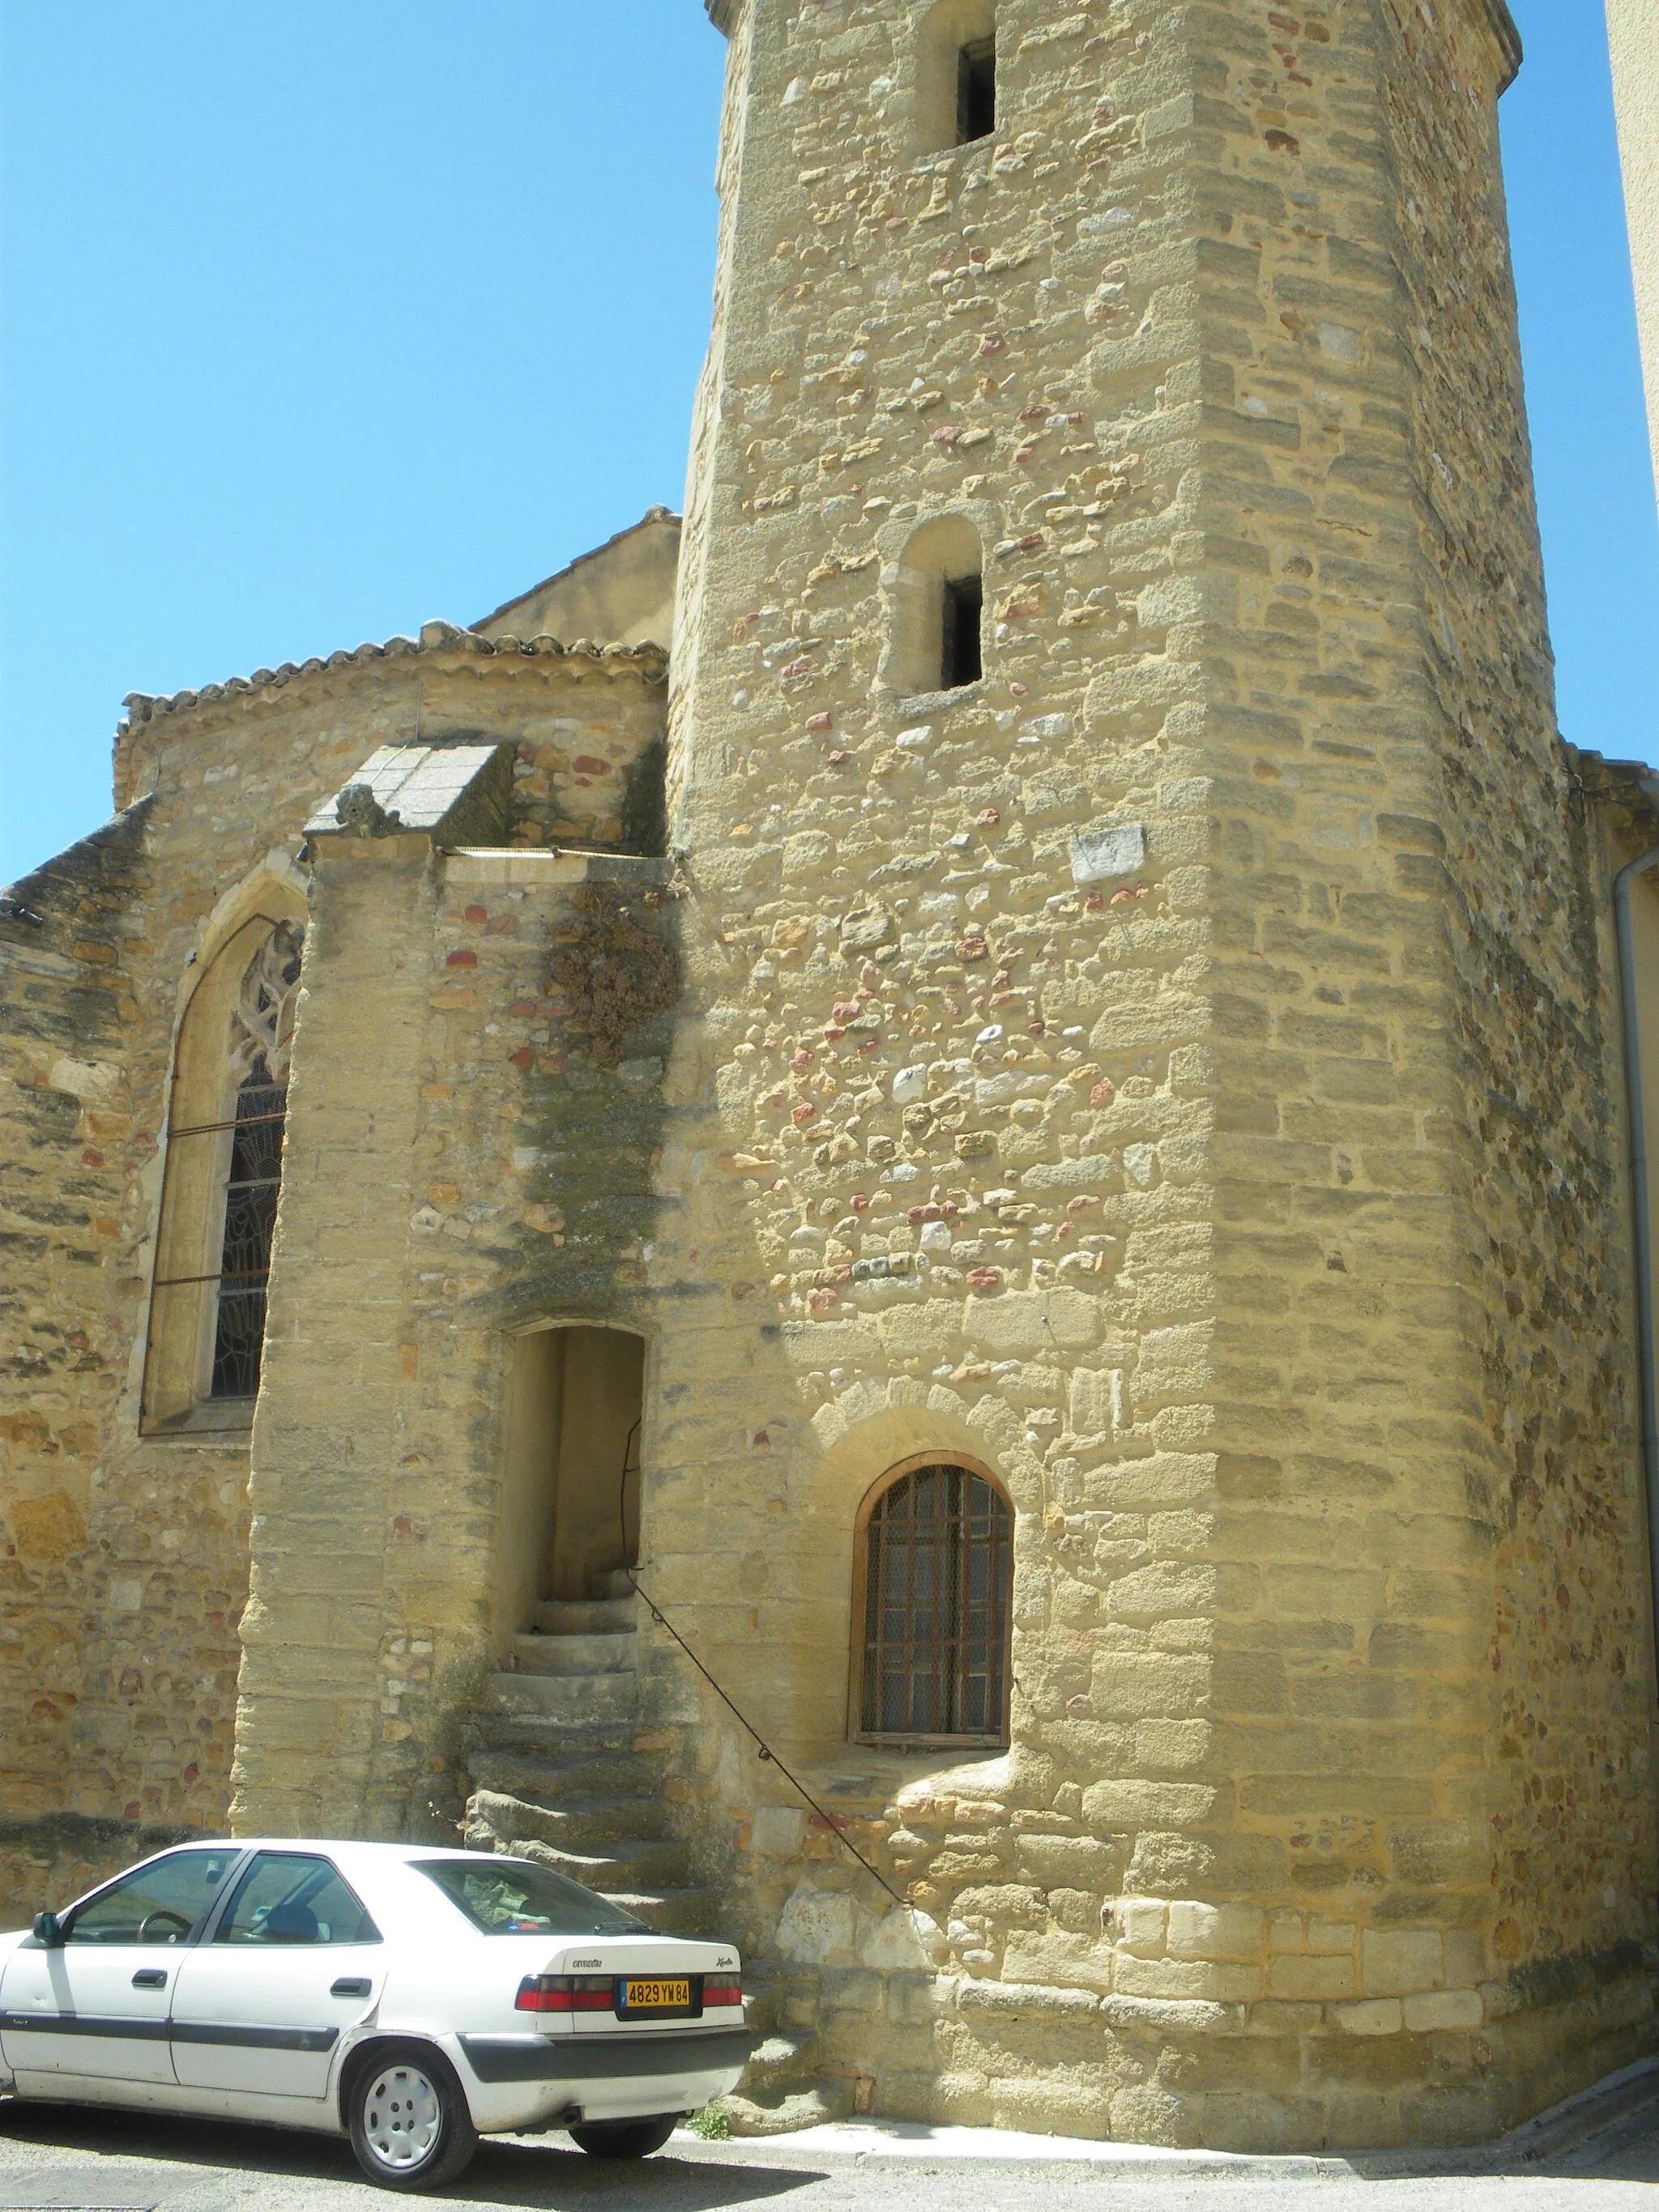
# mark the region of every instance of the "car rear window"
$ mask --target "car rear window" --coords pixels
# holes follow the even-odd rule
[[[641,1932],[645,1924],[578,1883],[533,1862],[481,1855],[474,1856],[411,1861],[416,1869],[434,1883],[481,1932],[487,1934],[578,1936]]]

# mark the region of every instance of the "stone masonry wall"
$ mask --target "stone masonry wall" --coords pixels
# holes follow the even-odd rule
[[[593,795],[592,819],[566,800],[558,818],[581,831],[614,818],[630,765],[661,734],[660,707],[630,720],[617,701],[642,699],[641,669],[660,671],[661,655],[564,654],[549,640],[528,653],[434,624],[425,635],[160,702],[135,698],[116,746],[116,822],[13,889],[25,915],[1,921],[0,988],[7,1013],[4,1138],[9,1366],[1,1419],[5,1662],[0,1698],[0,1808],[9,1818],[0,1914],[57,1903],[135,1852],[140,1826],[222,1828],[228,1812],[241,1612],[248,1578],[247,1444],[231,1436],[140,1436],[139,1404],[174,1031],[197,959],[262,874],[305,896],[298,860],[303,822],[375,747],[413,735],[418,684],[423,734],[496,733],[518,745],[522,834],[534,835],[560,776]]]
[[[1497,166],[1494,101],[1507,53],[1485,1],[1000,0],[996,136],[961,149],[929,143],[922,0],[749,0],[732,9],[715,331],[695,426],[671,720],[672,865],[545,849],[630,842],[634,777],[664,731],[660,655],[574,653],[452,632],[135,714],[117,788],[149,810],[72,872],[75,901],[112,899],[136,1017],[109,1092],[155,1144],[185,956],[260,860],[297,882],[297,824],[382,740],[444,729],[518,745],[514,848],[444,855],[415,836],[316,840],[264,1384],[256,1419],[234,1814],[239,1827],[447,1835],[459,1808],[459,1739],[500,1636],[507,1383],[517,1330],[614,1321],[647,1336],[641,1579],[830,1810],[809,1817],[659,1632],[645,1630],[641,1747],[671,1757],[667,1791],[818,2105],[1217,2147],[1305,2148],[1488,2135],[1649,2047],[1653,1779],[1607,875],[1638,832],[1601,810],[1554,732]],[[31,1872],[94,1844],[59,1815],[222,1820],[246,1462],[132,1432],[158,1170],[136,1136],[97,1379],[25,1376],[17,1529],[50,1486],[87,1519],[84,1549],[16,1556],[18,1650],[59,1654],[48,1714],[19,1721],[33,1834],[0,1839]],[[849,1741],[854,1523],[872,1484],[922,1452],[988,1468],[1016,1510],[1012,1743],[963,1759]],[[946,520],[983,548],[985,674],[948,693],[899,689],[914,530]],[[615,1018],[580,998],[584,933],[625,925],[657,947]],[[12,1004],[40,1031],[27,1108],[67,1088],[25,967]],[[66,1150],[98,1133],[58,1104],[60,1169],[46,1206],[84,1207]],[[1117,873],[1079,872],[1073,838],[1127,832]],[[71,1694],[75,1805],[48,1783]],[[899,1911],[840,1848],[841,1827],[910,1901]],[[61,1656],[85,1607],[81,1679]]]
[[[751,4],[734,23],[717,328],[690,489],[674,725],[695,1026],[681,1033],[669,1126],[662,1183],[685,1196],[683,1239],[736,1304],[664,1314],[658,1459],[647,1473],[647,1579],[726,1682],[911,1882],[940,1934],[919,1948],[823,1834],[757,1784],[748,1753],[706,1700],[684,1755],[761,1954],[799,1977],[792,2015],[879,2109],[1262,2147],[1486,2132],[1644,2047],[1649,1799],[1638,1644],[1640,1494],[1613,1372],[1628,1373],[1614,1097],[1605,949],[1583,922],[1606,894],[1553,736],[1496,165],[1493,100],[1505,58],[1484,11],[1147,5],[1000,8],[996,141],[939,154],[915,143],[918,9]],[[975,1456],[1003,1476],[1017,1506],[1013,1748],[967,1770],[843,1746],[852,1516],[882,1468],[925,1449]],[[981,684],[928,697],[883,690],[903,550],[917,522],[952,514],[986,548],[988,667]],[[1571,1056],[1559,1093],[1573,1144],[1496,1157],[1483,1131],[1513,1022],[1539,1015]],[[1561,1557],[1571,1526],[1580,1651],[1626,1651],[1626,1676],[1573,1678],[1571,1629],[1517,1620],[1519,1591]],[[1103,885],[1073,883],[1073,832],[1142,824],[1146,865]],[[1534,1504],[1498,1455],[1549,1402],[1559,1471]],[[1597,1698],[1595,1727],[1504,1736],[1524,1680],[1561,1714]],[[1574,1924],[1555,1917],[1551,1850],[1581,1883]],[[1494,1278],[1519,1236],[1541,1302]],[[1523,1934],[1504,1890],[1537,1901]]]
[[[662,1073],[647,1007],[623,1059],[599,1053],[573,994],[553,980],[559,960],[616,888],[647,932],[661,929],[662,863],[515,848],[439,855],[423,837],[317,840],[312,929],[295,1033],[283,1202],[273,1265],[266,1374],[253,1439],[252,1597],[246,1628],[234,1818],[242,1830],[451,1835],[462,1808],[461,1725],[483,1697],[499,1598],[507,1356],[513,1330],[561,1318],[623,1320],[636,1306],[658,1203],[651,1187]],[[662,738],[662,656],[641,652],[562,668],[544,708],[521,688],[511,708],[532,749],[532,809],[550,748],[611,763],[616,779]]]
[[[87,1540],[100,1443],[125,1366],[112,1255],[119,1241],[125,1182],[120,1161],[132,1134],[126,1042],[134,1011],[125,915],[150,889],[145,847],[146,803],[141,803],[15,886],[0,933],[0,1000],[4,1010],[3,1195],[5,1290],[0,1302],[6,1350],[0,1516],[3,1521],[0,1802],[14,1819],[59,1808],[82,1686],[80,1639],[86,1601]]]
[[[1611,866],[1551,714],[1552,681],[1492,113],[1478,94],[1485,64],[1477,27],[1455,16],[1437,27],[1396,5],[1382,76],[1398,179],[1400,280],[1415,374],[1410,422],[1426,604],[1425,668],[1439,732],[1439,784],[1400,877],[1442,896],[1455,982],[1453,1116],[1480,1139],[1460,1178],[1473,1312],[1464,1325],[1482,1360],[1470,1504],[1498,1536],[1491,1663],[1503,1705],[1498,1747],[1504,1783],[1491,1838],[1498,1881],[1492,1960],[1517,2002],[1534,1990],[1590,1988],[1627,1967],[1632,1940],[1652,1941],[1651,1632],[1634,1437],[1637,1413],[1614,951],[1606,896]]]

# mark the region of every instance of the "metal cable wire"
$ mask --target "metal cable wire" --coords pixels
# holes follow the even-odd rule
[[[773,1765],[841,1844],[902,1911],[910,1911],[909,1904],[844,1833],[836,1817],[827,1811],[776,1754],[636,1578],[633,1568],[624,1564],[623,1570],[635,1592],[646,1607],[653,1621],[670,1635],[754,1742],[760,1762]],[[619,1524],[627,1551],[625,1487],[633,1444],[642,1423],[636,1419],[625,1441],[619,1496]]]

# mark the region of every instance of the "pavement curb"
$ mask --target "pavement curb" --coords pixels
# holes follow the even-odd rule
[[[1309,2154],[1253,2154],[1131,2144],[970,2127],[929,2128],[921,2124],[874,2120],[829,2123],[766,2137],[735,2137],[713,2142],[678,2130],[676,2142],[759,2165],[804,2156],[898,2162],[920,2157],[955,2162],[1086,2166],[1093,2178],[1118,2181],[1236,2180],[1320,2181],[1344,2178],[1367,2180],[1495,2174],[1540,2164],[1585,2142],[1659,2100],[1659,2057],[1654,2055],[1605,2077],[1495,2140],[1480,2144]]]
[[[1530,2163],[1550,2157],[1589,2138],[1659,2096],[1659,2055],[1637,2061],[1522,2124],[1492,2148],[1507,2159]]]

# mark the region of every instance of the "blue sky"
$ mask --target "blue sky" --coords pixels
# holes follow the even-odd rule
[[[433,614],[469,622],[660,501],[680,503],[690,393],[707,333],[713,240],[712,169],[722,46],[695,0],[283,1],[280,7],[198,0],[0,0],[0,884],[63,847],[107,813],[109,739],[126,690],[167,691],[411,629]],[[1600,9],[1592,0],[1515,0],[1529,62],[1503,106],[1504,144],[1564,731],[1614,756],[1659,757],[1659,562]]]

